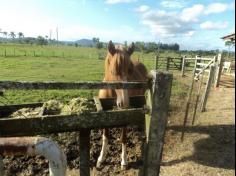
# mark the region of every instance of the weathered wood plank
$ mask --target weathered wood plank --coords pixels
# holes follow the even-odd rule
[[[181,74],[182,78],[184,75],[185,71],[186,59],[185,61],[186,56],[184,56],[182,61]]]
[[[206,61],[210,61],[214,58],[204,58],[198,57],[199,60]],[[184,58],[187,60],[196,60],[196,58]]]
[[[196,69],[197,59],[195,61],[195,65],[194,69],[192,73],[192,79],[189,87],[187,99],[185,111],[184,118],[183,127],[181,137],[181,141],[185,140],[184,139],[184,135],[185,129],[187,122],[188,115],[190,103],[192,95],[192,92],[195,80],[195,73]]]
[[[90,176],[90,130],[88,129],[81,129],[79,133],[79,140],[80,156],[80,175],[83,176]]]
[[[160,171],[160,167],[164,142],[165,130],[167,124],[167,120],[169,104],[171,92],[171,87],[172,83],[173,75],[168,73],[158,72],[152,71],[151,73],[154,79],[153,82],[153,97],[152,108],[150,125],[148,139],[148,143],[146,147],[146,150],[144,164],[144,175],[147,176],[158,176]]]
[[[12,105],[8,105],[0,106],[0,118],[2,117],[6,117],[12,113],[22,108],[34,108],[39,107],[43,105],[43,103],[33,103],[29,104],[24,104]]]
[[[201,78],[198,82],[198,89],[195,103],[193,115],[192,121],[192,125],[194,125],[195,121],[196,114],[198,105],[198,103],[200,95],[203,82],[204,76],[204,70],[201,76]]]
[[[1,176],[5,175],[4,170],[4,165],[2,156],[0,156],[0,175],[3,175]]]
[[[197,63],[198,66],[207,66],[207,63]]]
[[[210,68],[210,64],[211,66],[215,61],[215,56],[209,63],[202,68],[201,69],[196,75],[195,78],[198,78],[199,75],[202,74],[203,71],[206,70],[209,66]],[[197,70],[197,69],[196,68],[196,70]]]
[[[147,82],[34,82],[14,81],[0,81],[0,89],[135,89],[148,88],[148,86]]]
[[[67,132],[76,131],[87,128],[92,129],[104,128],[115,127],[130,125],[144,125],[144,116],[145,114],[143,108],[139,108],[135,109],[126,109],[110,111],[100,112],[95,112],[87,113],[79,115],[63,115],[43,116],[40,118],[29,118],[25,119],[9,118],[0,118],[0,136],[32,136],[34,135],[45,134],[63,132]]]
[[[219,87],[220,80],[222,71],[223,64],[223,60],[222,55],[223,54],[219,53],[217,59],[216,65],[217,65],[216,69],[215,80],[213,81],[215,81],[214,85],[215,87]]]
[[[210,68],[210,71],[206,87],[204,91],[201,103],[201,112],[204,112],[205,110],[206,105],[209,94],[213,80],[215,71],[215,66],[212,65]]]

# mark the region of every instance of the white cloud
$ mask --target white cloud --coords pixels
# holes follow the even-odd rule
[[[204,8],[205,7],[201,4],[196,4],[191,7],[185,8],[181,10],[183,11],[177,12],[177,11],[149,10],[142,13],[141,23],[145,25],[149,28],[151,33],[156,36],[163,37],[174,37],[183,36],[188,37],[194,35],[195,31],[194,26],[195,25],[199,23],[199,17],[203,14]]]
[[[109,4],[113,4],[122,3],[129,3],[137,1],[138,0],[106,0],[105,2]]]
[[[181,35],[185,35],[187,36],[192,35],[194,34],[194,30],[189,22],[187,22],[181,19],[179,13],[175,12],[157,11],[150,11],[145,13],[144,13],[142,17],[142,24],[143,24],[149,27],[152,34],[159,37],[175,37]]]
[[[207,6],[207,7],[204,13],[207,15],[210,14],[215,13],[219,13],[223,12],[227,10],[231,10],[235,9],[235,2],[233,2],[228,4],[224,3],[213,3]]]
[[[228,22],[224,21],[226,22],[217,22],[207,21],[200,24],[200,26],[201,29],[211,30],[224,29],[228,27]]]
[[[192,6],[193,7],[183,9],[180,15],[180,17],[183,21],[190,22],[196,22],[198,21],[198,17],[202,14],[204,10],[204,6],[201,4],[196,4]]]
[[[161,2],[161,5],[165,8],[176,8],[174,9],[179,8],[183,8],[185,3],[183,0],[165,0]]]
[[[146,5],[143,5],[139,6],[139,7],[135,9],[135,11],[140,12],[145,12],[150,9],[150,7]]]

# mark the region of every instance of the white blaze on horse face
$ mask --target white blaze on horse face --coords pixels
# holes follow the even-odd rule
[[[118,107],[121,108],[127,108],[129,105],[129,101],[128,90],[126,89],[118,89],[120,90],[116,90],[117,99],[117,103],[116,101]]]

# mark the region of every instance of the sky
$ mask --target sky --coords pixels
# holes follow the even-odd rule
[[[56,38],[56,29],[58,26],[58,32],[59,40],[64,40],[73,41],[84,38],[91,39],[94,37],[99,37],[100,41],[107,42],[110,40],[122,43],[127,40],[128,43],[137,41],[171,43],[178,43],[181,50],[193,50],[204,49],[202,50],[228,49],[224,46],[224,42],[221,37],[235,32],[235,1],[229,0],[0,0],[0,30],[9,32],[14,31],[16,34],[22,31],[25,37],[50,36],[51,30],[51,39]]]

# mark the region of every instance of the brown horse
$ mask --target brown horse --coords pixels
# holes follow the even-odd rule
[[[138,81],[142,82],[148,80],[148,74],[147,70],[143,64],[137,61],[131,60],[130,56],[131,56],[134,51],[134,42],[129,46],[127,50],[120,46],[115,47],[111,40],[108,45],[108,53],[106,57],[105,64],[105,76],[103,81],[109,81],[107,82],[118,81],[123,82],[134,81]],[[145,91],[144,89],[117,89],[113,90],[109,89],[101,89],[99,92],[99,98],[103,98],[116,97],[116,103],[119,108],[125,108],[129,107],[129,97],[137,95],[144,95]],[[100,167],[105,158],[108,142],[108,129],[103,129],[102,148],[100,155],[97,162],[97,167]],[[121,169],[126,169],[127,165],[126,144],[126,128],[122,128],[121,140],[122,144],[121,165]]]

